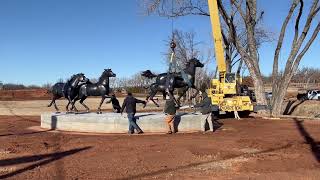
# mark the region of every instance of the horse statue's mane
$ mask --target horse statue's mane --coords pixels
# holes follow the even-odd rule
[[[105,77],[108,77],[107,72],[112,70],[110,69],[106,69],[108,70],[103,71],[100,77],[99,76],[98,82],[102,80],[104,80]]]
[[[78,74],[74,74],[67,80],[67,84],[69,84],[76,78],[82,75],[82,76],[85,74],[81,73],[76,73]]]

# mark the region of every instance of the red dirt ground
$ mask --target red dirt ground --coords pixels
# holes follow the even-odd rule
[[[130,179],[269,179],[319,179],[320,173],[320,149],[319,145],[320,133],[319,129],[320,121],[306,121],[302,122],[291,120],[280,120],[244,119],[239,121],[227,119],[223,120],[224,125],[222,130],[207,134],[200,133],[167,135],[160,134],[128,135],[79,134],[44,130],[39,131],[34,127],[39,125],[39,117],[0,116],[0,178],[17,179],[113,179],[121,180]]]

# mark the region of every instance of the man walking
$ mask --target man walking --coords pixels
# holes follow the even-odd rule
[[[168,96],[166,96],[167,98],[165,104],[164,111],[165,115],[166,113],[165,120],[167,127],[167,134],[171,134],[176,132],[175,129],[174,125],[174,121],[176,113],[176,109],[174,100],[172,99]]]
[[[144,106],[146,105],[146,101],[139,100],[133,97],[132,93],[128,92],[126,97],[122,105],[121,111],[121,115],[123,112],[125,108],[128,116],[129,125],[129,129],[128,133],[131,134],[135,133],[134,132],[134,130],[135,128],[138,134],[142,134],[143,132],[139,126],[136,123],[135,115],[136,111],[136,105],[137,103],[141,103],[145,105]]]
[[[222,126],[222,124],[217,121],[218,117],[216,116],[215,115],[213,111],[217,112],[218,111],[219,111],[218,107],[214,106],[212,106],[211,102],[211,98],[209,97],[208,96],[206,92],[203,92],[202,95],[202,101],[194,106],[196,108],[201,108],[201,113],[204,115],[206,115],[206,118],[203,125],[204,132],[206,131],[205,126],[205,125],[208,121],[209,127],[210,129],[208,130],[213,132]]]

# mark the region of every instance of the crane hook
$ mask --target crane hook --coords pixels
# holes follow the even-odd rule
[[[170,47],[173,52],[174,52],[174,51],[176,47],[176,42],[175,44],[174,39],[172,39],[170,43]]]

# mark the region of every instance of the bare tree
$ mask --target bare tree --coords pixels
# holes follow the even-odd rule
[[[299,68],[295,74],[293,76],[291,80],[291,82],[298,83],[307,83],[305,84],[314,83],[320,83],[320,69],[315,68],[311,68],[306,67],[302,68]]]
[[[313,0],[311,7],[308,12],[308,14],[301,33],[299,30],[301,26],[300,20],[303,14],[304,8],[304,0],[293,0],[289,11],[283,23],[274,57],[273,72],[272,76],[273,78],[273,87],[272,110],[272,116],[279,116],[281,113],[283,101],[284,98],[291,79],[297,70],[299,65],[302,58],[308,50],[316,38],[319,32],[320,28],[320,22],[314,20],[316,16],[319,12],[320,7],[319,4],[319,0]],[[288,55],[286,63],[283,74],[279,74],[279,56],[281,49],[283,45],[283,42],[289,21],[291,19],[298,8],[296,19],[295,17],[294,35],[289,56]],[[316,26],[308,40],[307,35],[310,30],[314,22]]]
[[[245,31],[245,41],[247,45],[245,47],[241,40],[234,20],[234,14],[227,11],[225,7],[229,7],[222,4],[222,0],[218,0],[218,5],[224,21],[227,24],[229,32],[231,36],[231,41],[235,46],[241,57],[246,64],[247,67],[253,80],[255,91],[257,103],[261,105],[266,105],[267,103],[265,95],[264,84],[263,86],[262,76],[259,65],[258,42],[256,36],[257,29],[257,25],[259,21],[262,17],[264,13],[263,11],[259,13],[257,10],[256,0],[249,0],[243,1],[231,0],[229,5],[232,9],[236,9],[237,13],[235,14],[239,14],[244,25]]]

